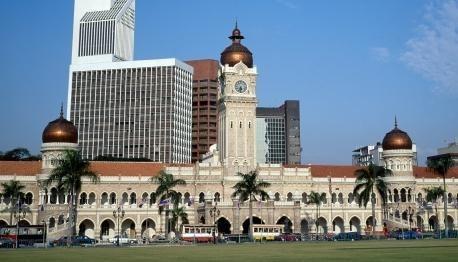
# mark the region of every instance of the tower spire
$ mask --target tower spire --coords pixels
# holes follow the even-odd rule
[[[237,18],[235,20],[235,29],[238,29],[238,25]]]
[[[60,118],[63,118],[63,102],[61,102],[60,114]]]
[[[399,127],[398,126],[397,121],[397,116],[395,114],[395,128]]]

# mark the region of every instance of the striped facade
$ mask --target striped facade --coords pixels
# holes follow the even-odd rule
[[[101,155],[128,158],[147,158],[155,161],[169,163],[187,163],[191,161],[192,107],[192,68],[188,65],[174,59],[135,61],[100,64],[72,65],[69,97],[70,119],[77,126],[82,155],[86,158],[91,159]]]

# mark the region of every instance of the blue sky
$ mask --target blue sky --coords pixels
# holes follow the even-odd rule
[[[222,1],[158,1],[136,0],[135,59],[149,59],[173,57],[183,60],[208,58],[219,59],[220,52],[230,43],[228,39],[236,18],[242,33],[246,38],[243,43],[254,53],[254,61],[259,73],[257,90],[260,106],[277,106],[287,99],[299,99],[301,104],[301,141],[303,149],[302,163],[350,164],[352,149],[382,140],[384,135],[393,128],[394,116],[398,117],[399,127],[409,134],[418,147],[419,163],[423,166],[427,155],[435,154],[437,149],[458,138],[458,3],[454,1],[400,1],[394,0],[372,1],[301,1],[297,0],[247,1],[240,0]],[[34,154],[39,152],[42,131],[46,124],[57,117],[61,101],[65,104],[68,84],[68,68],[70,63],[73,14],[73,1],[35,1],[15,0],[4,4],[4,11],[0,17],[0,36],[0,57],[4,60],[0,64],[0,121],[1,125],[0,150],[5,151],[19,146],[28,147]]]

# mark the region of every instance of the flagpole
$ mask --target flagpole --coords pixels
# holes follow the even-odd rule
[[[332,206],[333,208],[333,203],[332,186],[332,181],[331,176],[328,176],[329,188],[329,192],[331,199],[330,208],[331,224],[332,231],[334,234],[334,226],[333,215],[333,211]]]

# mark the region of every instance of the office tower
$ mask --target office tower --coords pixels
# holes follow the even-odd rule
[[[299,101],[291,100],[287,100],[283,105],[277,108],[263,107],[258,107],[256,110],[256,138],[257,162],[260,163],[283,164],[301,164],[300,124]]]
[[[184,61],[188,64],[192,66],[194,70],[193,79],[192,125],[192,163],[200,160],[201,156],[208,152],[210,146],[217,143],[217,110],[218,88],[218,69],[219,65],[218,61],[209,59],[200,60]]]
[[[74,35],[72,61],[70,68],[68,102],[69,119],[78,127],[79,141],[83,157],[93,159],[98,156],[110,156],[124,158],[147,158],[154,161],[170,163],[186,163],[191,161],[192,87],[192,67],[176,59],[168,59],[133,61],[134,0],[101,1],[96,3],[86,0],[75,1],[75,11],[74,30],[80,33]]]

